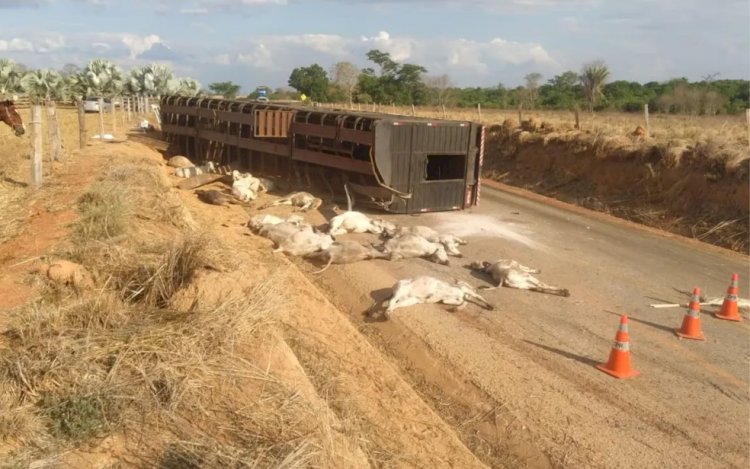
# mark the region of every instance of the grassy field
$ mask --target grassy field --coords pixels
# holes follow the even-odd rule
[[[748,146],[748,127],[745,115],[696,116],[651,113],[650,118],[650,137],[656,141],[685,140],[697,142],[713,139],[720,139],[732,144]],[[579,115],[581,129],[610,136],[627,136],[639,125],[645,127],[645,120],[642,113],[623,113],[619,112],[593,113],[581,111]],[[520,113],[516,110],[482,109],[481,119],[477,109],[457,108],[447,108],[445,115],[448,119],[477,121],[487,125],[500,124],[508,118],[518,122]],[[575,125],[575,114],[571,111],[523,110],[522,120],[532,118],[540,122],[548,122],[557,130],[573,130]],[[435,107],[415,107],[416,117],[444,118],[443,109]],[[410,107],[384,106],[374,108],[385,113],[411,116],[412,112]],[[374,107],[355,105],[355,109],[371,111]],[[348,105],[340,104],[333,107],[347,109]]]

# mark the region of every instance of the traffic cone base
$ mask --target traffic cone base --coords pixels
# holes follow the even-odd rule
[[[723,315],[719,312],[720,313],[714,313],[714,316],[719,319],[724,320],[739,322],[743,321],[742,320],[741,315],[740,317],[738,313],[736,316],[730,315]]]
[[[626,379],[635,377],[641,374],[640,372],[633,369],[630,369],[626,371],[616,371],[608,368],[609,363],[596,365],[596,368],[610,375],[619,379]]]
[[[688,339],[701,341],[705,341],[706,339],[702,332],[701,332],[697,335],[689,335],[684,333],[679,329],[675,329],[674,331],[677,336],[684,339]]]

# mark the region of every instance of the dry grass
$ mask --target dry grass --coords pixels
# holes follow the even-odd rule
[[[28,206],[35,193],[27,186],[30,180],[30,159],[31,151],[30,126],[27,125],[27,132],[23,137],[16,137],[7,125],[0,124],[0,181],[0,211],[0,243],[6,241],[19,233],[25,220]],[[65,156],[69,156],[75,149],[79,148],[78,135],[78,120],[77,113],[74,109],[58,108],[58,119],[61,138]],[[98,132],[98,114],[86,114],[86,123],[90,136]],[[118,128],[121,132],[128,127],[125,113],[118,113]],[[45,123],[43,129],[44,156],[50,154]],[[30,109],[18,109],[23,120],[28,124],[30,120]],[[50,165],[45,157],[44,164],[45,177],[51,176]],[[105,128],[112,129],[112,118],[108,114],[105,118]],[[45,120],[47,113],[43,113]],[[135,115],[133,121],[137,120]]]
[[[135,435],[121,451],[144,467],[306,467],[318,465],[322,444],[315,435],[317,416],[297,393],[275,378],[269,371],[242,358],[242,348],[264,342],[285,303],[280,273],[217,299],[195,298],[189,307],[178,309],[169,301],[175,293],[186,287],[202,269],[232,269],[228,252],[211,236],[190,231],[174,236],[191,221],[180,218],[181,210],[164,210],[174,204],[167,181],[158,173],[159,169],[145,159],[113,167],[79,199],[80,220],[74,225],[72,244],[57,254],[78,262],[96,275],[99,288],[85,296],[67,288],[47,285],[38,299],[10,313],[6,339],[8,345],[0,357],[0,467],[27,467],[33,464],[60,464],[68,451],[93,446],[109,435]]]

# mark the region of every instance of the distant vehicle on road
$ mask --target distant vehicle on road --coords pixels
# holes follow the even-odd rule
[[[99,112],[99,97],[88,97],[83,101],[84,111],[87,112]],[[110,112],[112,105],[110,98],[104,98],[103,112]]]
[[[268,89],[259,87],[260,88],[256,88],[256,90],[257,96],[256,101],[265,103],[269,102],[269,98],[267,96],[267,90]]]

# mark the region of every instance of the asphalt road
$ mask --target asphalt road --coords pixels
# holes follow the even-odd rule
[[[422,224],[466,238],[470,243],[462,249],[465,256],[444,267],[421,260],[390,262],[380,260],[333,267],[315,279],[364,327],[379,328],[385,339],[396,337],[396,329],[406,329],[447,366],[459,371],[497,403],[509,425],[493,429],[498,439],[512,439],[522,432],[553,464],[574,467],[748,467],[750,407],[748,388],[750,321],[738,323],[717,320],[706,309],[700,317],[707,342],[679,340],[672,331],[681,324],[685,309],[652,309],[647,305],[660,301],[685,303],[694,285],[710,296],[723,296],[733,272],[740,273],[740,297],[748,298],[748,257],[626,225],[596,214],[568,211],[534,199],[484,187],[480,207],[462,212],[386,217],[399,224]],[[473,306],[454,314],[437,305],[422,305],[396,311],[388,323],[367,323],[362,313],[375,301],[383,299],[397,279],[426,274],[449,280],[457,277],[478,286],[488,283],[463,266],[474,260],[509,258],[543,270],[538,279],[571,290],[569,299],[502,287],[485,295],[497,308],[489,312]],[[629,315],[632,361],[641,376],[626,382],[613,379],[592,367],[608,357],[621,312]],[[520,457],[519,465],[542,466],[541,462]]]

